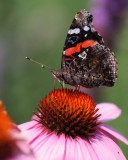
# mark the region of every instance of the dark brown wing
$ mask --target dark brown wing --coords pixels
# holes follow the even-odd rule
[[[69,78],[73,79],[73,83],[77,86],[80,85],[87,88],[102,86],[110,86],[110,87],[114,85],[115,81],[117,78],[117,63],[113,52],[110,51],[110,49],[102,45],[98,44],[96,45],[85,50],[84,51],[84,48],[82,53],[86,52],[86,57],[85,59],[81,58],[80,57],[73,60],[68,68],[69,74],[72,76]],[[67,82],[68,84],[71,82]]]

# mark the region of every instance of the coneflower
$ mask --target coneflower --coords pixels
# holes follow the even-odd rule
[[[49,95],[42,99],[37,109],[38,113],[36,113],[32,121],[25,123],[20,125],[19,128],[27,134],[29,140],[29,144],[38,157],[37,160],[124,160],[126,159],[121,150],[117,142],[117,138],[127,144],[128,144],[128,140],[117,131],[110,127],[102,123],[114,119],[120,115],[121,111],[118,107],[113,104],[107,103],[103,103],[96,105],[90,96],[80,92],[69,89],[65,89],[59,90],[60,89],[52,91]]]
[[[34,154],[33,153],[26,141],[25,138],[17,127],[12,121],[10,117],[6,111],[3,105],[2,101],[0,101],[0,160],[35,160]]]

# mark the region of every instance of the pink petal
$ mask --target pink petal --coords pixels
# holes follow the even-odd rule
[[[32,156],[28,155],[18,155],[20,156],[11,157],[3,160],[39,160],[37,159]]]
[[[115,105],[111,103],[99,103],[101,104],[97,104],[96,108],[99,108],[99,111],[97,113],[102,115],[99,117],[99,121],[105,122],[116,119],[116,118],[120,116],[121,112],[121,110]]]
[[[63,159],[64,151],[65,148],[64,137],[58,138],[59,137],[54,134],[50,134],[52,135],[47,136],[47,138],[45,138],[41,136],[38,139],[39,142],[40,140],[40,144],[37,145],[35,149],[36,149],[37,152],[36,152],[39,157],[38,160],[54,160],[54,159],[58,160]]]
[[[95,152],[95,151],[92,146],[89,142],[89,141],[84,139],[78,138],[75,140],[77,142],[76,145],[78,152],[79,157],[80,159],[78,160],[99,160]],[[83,155],[83,159],[81,156],[79,155]]]
[[[125,137],[119,132],[113,128],[105,124],[101,124],[103,125],[100,125],[100,128],[105,131],[107,132],[116,138],[128,145],[128,139]]]
[[[117,143],[116,143],[110,138],[109,137],[99,133],[100,134],[97,134],[95,138],[90,138],[90,142],[97,155],[99,159],[100,160],[126,160],[126,159],[122,152]]]
[[[22,131],[23,128],[23,130],[27,130],[37,124],[37,122],[35,121],[31,121],[18,125],[18,129],[19,127]]]
[[[68,138],[65,139],[66,146],[65,151],[65,160],[71,160],[69,159],[74,160],[87,160],[85,159],[90,160],[95,160],[93,159],[92,159],[91,154],[88,149],[84,142],[85,140],[80,139],[82,138],[77,138],[73,139],[68,137]]]
[[[99,160],[94,150],[89,142],[80,138],[73,139],[68,137],[65,137],[64,134],[60,135],[57,135],[54,133],[47,134],[45,130],[43,130],[43,126],[39,124],[36,121],[36,124],[32,122],[20,125],[19,128],[23,131],[27,132],[27,134],[29,138],[29,144],[31,144],[31,148],[36,152],[37,158],[39,160],[63,160],[61,159],[68,160]],[[30,127],[29,125],[30,123]],[[32,125],[33,123],[33,127]]]
[[[27,122],[20,125],[17,127],[23,132],[24,132],[26,137],[28,141],[29,142],[36,138],[37,135],[40,135],[43,130],[42,125],[39,125],[38,122],[34,121],[29,121],[31,122]]]
[[[53,133],[52,133],[44,139],[44,136],[43,139],[41,134],[38,138],[38,142],[40,142],[41,143],[36,143],[35,148],[33,148],[36,152],[39,157],[38,160],[62,160],[60,159],[69,160],[99,160],[96,155],[93,149],[89,143],[84,140],[83,140],[80,138],[73,139],[68,137],[69,138],[65,138],[65,137],[63,134],[59,136],[58,136]],[[37,139],[36,140],[37,142]]]

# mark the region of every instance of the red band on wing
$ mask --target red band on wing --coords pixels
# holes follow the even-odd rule
[[[68,56],[75,57],[71,54],[77,53],[75,52],[80,52],[81,48],[84,48],[91,47],[97,44],[99,42],[92,40],[86,40],[86,41],[79,43],[74,47],[69,48],[65,51],[65,55]]]
[[[66,60],[73,60],[70,58],[66,58]]]

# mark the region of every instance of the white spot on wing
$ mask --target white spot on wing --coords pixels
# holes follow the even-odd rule
[[[80,33],[80,29],[78,28],[74,28],[76,29],[70,29],[68,32],[68,34],[72,35],[70,34],[76,34]]]
[[[65,55],[65,51],[63,51],[63,55]]]
[[[81,57],[79,58],[86,59],[87,55],[87,54],[84,50],[82,53],[77,56]]]
[[[95,28],[92,26],[91,25],[91,30],[92,32],[96,32]]]
[[[88,31],[90,28],[87,26],[86,25],[83,29],[86,31]]]
[[[87,37],[87,34],[83,35],[86,37]]]

